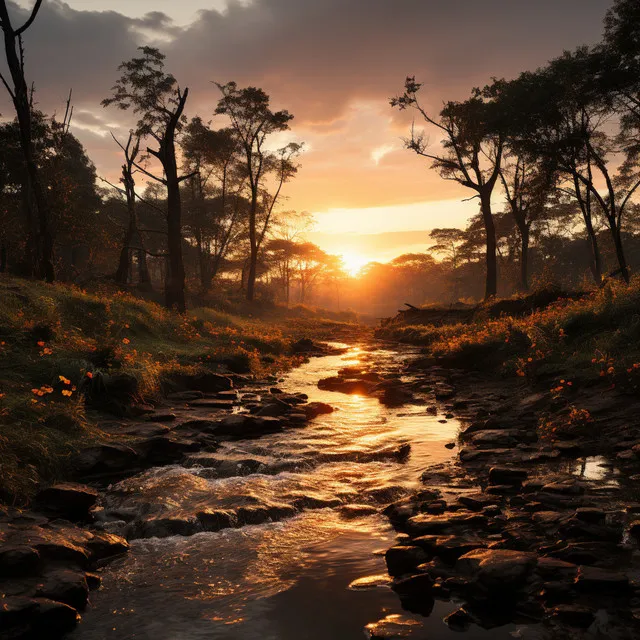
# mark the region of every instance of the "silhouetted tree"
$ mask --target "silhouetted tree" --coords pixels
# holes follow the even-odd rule
[[[417,98],[422,85],[416,82],[414,77],[407,77],[403,95],[391,99],[391,105],[400,109],[414,109],[421,115],[426,124],[437,128],[444,136],[442,143],[444,153],[431,152],[425,132],[412,129],[411,137],[405,141],[407,148],[432,161],[432,165],[444,179],[453,180],[476,192],[480,202],[480,208],[485,226],[486,246],[486,276],[485,299],[494,296],[497,291],[497,264],[495,227],[492,212],[491,197],[498,178],[503,154],[504,138],[496,128],[493,100],[476,90],[471,98],[464,102],[447,102],[437,118],[428,113]]]
[[[137,163],[133,163],[141,172],[164,185],[167,190],[167,228],[168,276],[165,282],[165,303],[168,308],[175,308],[180,312],[185,312],[185,274],[182,250],[182,216],[180,190],[180,183],[190,176],[179,176],[175,145],[176,137],[186,120],[183,114],[189,91],[187,87],[181,90],[174,76],[163,71],[165,56],[157,49],[145,46],[138,48],[143,55],[120,65],[121,76],[113,88],[113,96],[102,101],[104,107],[114,104],[124,110],[132,109],[139,117],[135,133],[142,138],[151,137],[157,144],[157,149],[147,147],[147,152],[160,162],[163,172],[162,176],[155,175]]]
[[[275,205],[278,200],[283,184],[296,174],[297,168],[293,160],[301,152],[301,145],[292,142],[276,153],[268,150],[268,140],[275,134],[288,130],[293,116],[286,110],[272,112],[269,97],[262,89],[251,87],[240,89],[234,81],[224,85],[216,83],[222,94],[215,113],[227,116],[239,140],[243,153],[249,188],[249,241],[250,247],[247,280],[247,300],[252,301],[255,295],[255,285],[259,252],[269,227]],[[270,176],[275,183],[272,196],[267,190],[266,184]],[[261,208],[263,221],[258,221]]]
[[[28,227],[28,247],[31,258],[32,272],[50,282],[54,282],[53,249],[53,240],[50,227],[51,215],[49,206],[38,169],[34,151],[32,135],[32,105],[25,77],[23,35],[35,20],[43,0],[37,0],[28,19],[19,28],[14,28],[10,17],[6,0],[0,0],[0,27],[3,32],[6,60],[11,78],[11,83],[0,74],[0,77],[12,100],[16,113],[19,128],[21,149],[26,171],[24,172],[23,195]]]

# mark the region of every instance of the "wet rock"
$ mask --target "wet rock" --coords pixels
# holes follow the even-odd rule
[[[568,604],[562,604],[550,609],[551,618],[554,620],[570,626],[585,629],[591,626],[595,619],[594,613],[589,609],[583,606]]]
[[[166,434],[170,432],[170,428],[166,425],[151,423],[147,423],[145,424],[138,424],[123,431],[124,435],[130,435],[145,438]]]
[[[486,516],[478,515],[469,515],[433,516],[425,514],[421,514],[409,518],[406,523],[406,528],[409,534],[417,537],[432,534],[438,534],[458,530],[467,530],[470,528],[485,528],[489,522]]]
[[[281,401],[275,398],[269,400],[266,404],[260,406],[256,411],[252,411],[255,415],[260,416],[281,417],[284,416],[290,412],[291,406],[285,402]]]
[[[451,442],[446,444],[445,443],[445,448],[450,449],[450,450],[455,448],[456,447],[456,443],[455,442]]]
[[[258,436],[264,434],[273,433],[282,430],[283,424],[281,420],[275,417],[247,415],[243,414],[236,414],[227,417],[220,421],[216,428],[216,433],[240,438]]]
[[[428,560],[428,557],[424,550],[418,546],[396,546],[390,548],[385,555],[385,559],[388,569],[390,575],[395,576],[399,576],[414,571],[417,566]]]
[[[188,391],[199,391],[205,393],[212,393],[229,390],[233,388],[233,382],[230,377],[221,374],[210,372],[191,374],[181,372],[172,374],[165,379],[162,384],[166,391],[174,392],[187,390]]]
[[[463,632],[468,630],[475,619],[466,609],[462,607],[456,610],[444,618],[444,621],[450,629],[454,631]]]
[[[629,592],[630,585],[628,577],[621,573],[606,570],[594,567],[586,567],[584,566],[579,568],[577,576],[575,580],[575,586],[578,591],[606,595],[620,595]]]
[[[92,591],[99,589],[102,583],[101,576],[96,573],[90,572],[86,572],[85,577],[89,590]]]
[[[578,569],[577,565],[572,563],[549,557],[539,557],[535,571],[545,579],[556,579],[560,577],[569,578],[573,579],[577,573]]]
[[[503,484],[508,485],[521,484],[528,478],[528,471],[522,468],[502,466],[494,466],[489,471],[489,480],[490,484],[497,485]]]
[[[200,523],[195,517],[185,516],[169,516],[151,519],[141,522],[134,528],[134,537],[139,538],[165,538],[175,536],[191,536],[201,530]]]
[[[493,449],[513,446],[518,442],[520,433],[512,430],[486,430],[482,431],[479,431],[470,436],[470,440],[476,447]]]
[[[0,599],[0,630],[10,638],[25,638],[25,637],[54,639],[59,638],[73,630],[79,621],[79,615],[75,609],[61,602],[56,602],[43,598],[8,597]]]
[[[458,496],[457,501],[465,507],[473,511],[480,511],[485,507],[498,504],[499,500],[493,496],[480,493],[473,494]]]
[[[376,383],[358,379],[346,379],[339,376],[335,376],[329,378],[323,379],[318,382],[318,389],[339,392],[347,394],[368,395],[376,388]]]
[[[228,511],[220,510],[206,509],[197,513],[196,517],[200,523],[204,531],[210,531],[215,532],[227,528],[233,527],[236,522],[235,515]]]
[[[125,553],[129,550],[129,544],[123,537],[104,531],[93,531],[90,538],[87,543],[87,547],[91,554],[91,558],[94,562]]]
[[[363,591],[390,587],[391,583],[388,575],[384,574],[368,576],[354,580],[349,584],[348,589],[355,591]]]
[[[420,573],[407,577],[394,580],[392,587],[394,591],[403,596],[420,597],[430,594],[434,581],[432,577],[427,572],[423,573]]]
[[[595,564],[611,553],[611,549],[609,545],[596,542],[571,542],[560,547],[560,548],[549,551],[549,555],[567,562],[579,565],[591,565]]]
[[[422,624],[417,620],[404,615],[396,614],[391,614],[377,622],[366,625],[365,630],[365,637],[371,640],[397,640],[412,636],[422,628]]]
[[[585,487],[575,481],[569,480],[568,481],[551,483],[547,484],[542,487],[543,492],[554,494],[559,494],[565,496],[579,496],[585,493]]]
[[[85,520],[89,519],[89,511],[96,503],[98,496],[97,490],[86,485],[73,483],[60,483],[40,491],[35,497],[35,502],[38,508],[49,514],[74,521]]]
[[[621,528],[599,524],[593,524],[586,522],[574,517],[560,527],[560,533],[567,539],[578,539],[608,541],[617,543],[622,540],[623,532]]]
[[[343,519],[355,519],[379,513],[379,508],[371,505],[345,505],[340,508],[340,514]]]
[[[493,549],[480,550],[479,549],[461,556],[454,567],[464,575],[473,577],[486,587],[495,590],[502,590],[520,586],[524,583],[533,571],[537,562],[536,554],[517,551]]]
[[[606,513],[604,510],[596,508],[583,507],[576,509],[575,516],[578,520],[592,524],[603,524],[606,520]]]
[[[102,444],[96,446],[87,448],[81,451],[72,461],[72,465],[80,476],[96,476],[104,474],[116,474],[125,471],[133,471],[141,462],[139,454],[135,450],[128,446],[121,444]]]
[[[38,587],[36,595],[42,597],[67,604],[77,610],[84,610],[88,602],[89,590],[85,574],[82,572],[66,569],[57,569],[47,573]]]
[[[305,405],[302,408],[306,416],[309,420],[313,419],[321,415],[333,413],[335,409],[331,405],[321,402],[312,402]]]
[[[189,401],[188,403],[190,407],[198,409],[218,409],[231,411],[236,404],[234,400],[226,399],[206,398]]]
[[[195,391],[182,391],[169,393],[165,396],[169,400],[179,402],[187,402],[199,399],[203,399],[204,395],[202,391]]]
[[[457,536],[422,536],[412,540],[412,544],[419,546],[427,552],[432,557],[436,556],[448,563],[452,564],[461,556],[474,550],[487,547],[486,543],[479,539],[468,536],[461,535]]]
[[[197,451],[200,447],[199,443],[193,440],[184,438],[180,438],[172,434],[171,435],[155,436],[144,440],[136,444],[136,448],[147,465],[155,465],[168,464],[182,459],[186,453]]]
[[[3,545],[0,549],[0,578],[19,576],[21,577],[31,575],[37,572],[41,566],[41,559],[37,550],[27,545],[20,544],[14,545]]]
[[[545,583],[539,595],[548,606],[572,602],[575,596],[575,592],[572,589],[572,585],[561,581],[551,581]]]

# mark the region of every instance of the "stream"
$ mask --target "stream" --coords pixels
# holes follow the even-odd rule
[[[288,374],[278,387],[287,392],[305,392],[311,401],[327,402],[338,410],[318,417],[303,427],[255,439],[225,442],[206,465],[157,467],[124,481],[106,493],[105,500],[124,509],[145,509],[152,513],[190,515],[205,508],[233,510],[262,505],[296,507],[294,513],[277,521],[192,535],[132,540],[130,553],[102,570],[103,587],[93,594],[81,626],[69,637],[75,640],[119,639],[182,640],[212,639],[229,640],[348,640],[367,637],[365,627],[387,616],[402,615],[409,626],[416,622],[410,638],[435,640],[457,636],[441,620],[458,606],[455,602],[437,602],[429,618],[403,612],[397,594],[374,578],[367,584],[350,586],[353,581],[372,576],[387,576],[383,553],[398,537],[381,511],[388,504],[419,487],[421,472],[428,466],[449,462],[456,453],[444,446],[455,440],[460,426],[457,420],[429,413],[426,407],[434,402],[427,392],[415,403],[396,408],[385,407],[375,398],[318,390],[317,380],[335,375],[340,368],[371,362],[379,372],[395,372],[411,353],[367,345],[349,347],[345,354],[314,358]],[[511,625],[488,631],[475,627],[465,635],[470,639],[521,637],[521,628]]]

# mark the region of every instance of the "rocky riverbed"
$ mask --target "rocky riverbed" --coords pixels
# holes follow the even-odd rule
[[[7,508],[0,518],[0,636],[54,638],[69,632],[84,617],[73,638],[308,638],[445,638],[463,629],[472,638],[639,637],[635,618],[640,611],[635,513],[640,449],[635,402],[610,390],[574,389],[572,401],[591,409],[593,428],[561,440],[539,431],[539,424],[566,410],[568,404],[546,389],[534,392],[517,381],[487,381],[478,374],[442,369],[420,360],[418,351],[375,344],[326,348],[307,345],[317,356],[280,381],[215,374],[174,381],[163,404],[134,407],[135,417],[102,420],[102,428],[113,435],[113,442],[85,450],[69,464],[73,482],[44,489],[29,513]]]

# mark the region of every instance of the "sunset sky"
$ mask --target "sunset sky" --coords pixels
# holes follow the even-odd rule
[[[565,49],[599,40],[609,0],[308,0],[257,0],[245,2],[218,0],[46,0],[37,21],[26,37],[28,80],[35,80],[39,107],[50,113],[62,110],[68,89],[73,87],[75,110],[73,129],[89,151],[100,175],[115,178],[121,159],[108,131],[123,136],[132,123],[129,115],[99,107],[117,76],[117,65],[133,56],[139,44],[154,44],[167,54],[167,69],[191,90],[187,113],[209,119],[219,98],[211,80],[258,86],[270,93],[275,108],[288,108],[295,116],[291,138],[307,144],[297,180],[286,187],[286,208],[313,211],[318,224],[311,238],[333,253],[357,253],[364,259],[387,260],[403,252],[423,250],[429,245],[428,230],[438,226],[462,226],[478,205],[460,202],[469,194],[454,184],[440,179],[424,162],[401,147],[410,121],[389,108],[388,98],[401,90],[406,74],[425,82],[424,99],[436,111],[443,100],[465,98],[472,86],[486,83],[492,76],[507,77],[538,66]],[[3,117],[12,113],[5,95],[0,107]],[[20,0],[23,7],[32,6],[32,0]]]

